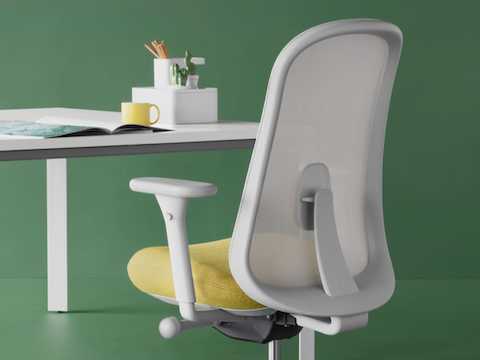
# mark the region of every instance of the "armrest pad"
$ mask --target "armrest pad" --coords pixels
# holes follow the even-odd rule
[[[217,193],[217,187],[213,184],[203,182],[175,179],[152,177],[147,177],[143,178],[135,178],[130,181],[130,189],[137,192],[149,193],[157,195],[161,195],[184,198],[196,198],[214,195]]]

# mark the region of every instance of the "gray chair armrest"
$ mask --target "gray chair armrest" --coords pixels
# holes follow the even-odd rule
[[[176,179],[153,177],[147,177],[143,178],[135,178],[130,181],[130,187],[133,191],[181,198],[196,198],[214,195],[217,193],[217,188],[214,184],[203,182]]]
[[[175,293],[181,314],[184,319],[191,321],[197,321],[200,317],[194,306],[196,300],[189,252],[186,220],[187,204],[189,198],[197,198],[204,197],[216,194],[217,188],[214,184],[184,180],[150,177],[145,178],[135,178],[130,181],[130,187],[132,191],[154,194],[161,209],[165,222]]]

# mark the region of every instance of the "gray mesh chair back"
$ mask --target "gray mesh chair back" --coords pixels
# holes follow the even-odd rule
[[[259,131],[248,173],[231,244],[229,260],[233,275],[243,290],[252,298],[269,307],[289,313],[312,317],[345,316],[365,313],[384,304],[392,296],[395,281],[384,232],[382,200],[382,169],[384,137],[391,93],[402,46],[402,34],[396,26],[378,20],[358,19],[332,22],[311,28],[293,39],[280,53],[271,72]]]

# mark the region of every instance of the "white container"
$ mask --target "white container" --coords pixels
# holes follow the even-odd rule
[[[192,89],[169,87],[158,88],[150,87],[136,87],[132,89],[132,102],[138,102],[156,104],[160,109],[160,118],[158,126],[167,125],[205,123],[213,123],[218,121],[218,97],[216,88]]]
[[[176,85],[171,83],[170,73],[170,69],[171,65],[177,64],[181,67],[185,67],[185,62],[184,58],[170,58],[166,59],[156,58],[154,60],[154,88],[163,88]],[[205,59],[198,57],[193,57],[192,62],[197,65],[205,65]]]
[[[188,89],[198,89],[199,76],[197,75],[188,75],[185,87]]]
[[[173,58],[165,59],[156,58],[154,61],[154,88],[161,88],[168,87],[172,85],[170,81],[170,66],[177,63],[180,67],[184,67],[185,63],[183,58]]]

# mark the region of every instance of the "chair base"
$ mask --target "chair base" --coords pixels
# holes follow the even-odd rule
[[[197,313],[195,321],[183,320],[179,320],[175,317],[169,317],[161,320],[159,326],[159,331],[162,337],[170,339],[187,330],[200,327],[212,327],[224,335],[233,339],[264,344],[277,340],[287,339],[298,335],[303,328],[296,324],[295,320],[291,315],[279,312],[277,312],[269,316],[258,316],[254,317],[236,316],[220,310],[212,312]]]
[[[278,340],[274,340],[268,343],[268,360],[280,360],[280,341]]]
[[[315,331],[311,330],[312,329],[303,328],[299,335],[299,360],[315,360]],[[275,340],[268,343],[268,360],[281,360],[281,340]]]
[[[277,318],[277,324],[271,319],[258,317],[254,318],[238,318],[238,320],[219,321],[215,321],[207,317],[196,321],[179,320],[174,317],[169,317],[162,320],[159,325],[159,331],[162,337],[169,339],[174,337],[184,331],[194,328],[212,326],[223,334],[229,337],[245,341],[250,341],[264,343],[268,343],[268,360],[280,360],[280,339],[290,338],[299,335],[299,360],[315,360],[315,334],[314,330],[289,324],[281,324],[279,318],[286,322],[290,319],[288,314],[281,313],[273,315]]]
[[[214,323],[213,327],[224,335],[233,339],[264,344],[269,343],[273,341],[291,338],[296,336],[301,332],[302,328],[296,324],[295,320],[291,315],[279,312],[277,312],[267,318],[252,318],[251,320],[231,321],[222,321]]]

